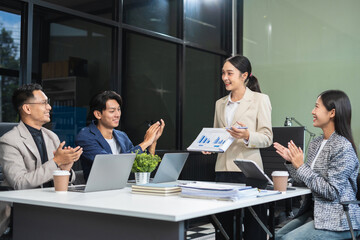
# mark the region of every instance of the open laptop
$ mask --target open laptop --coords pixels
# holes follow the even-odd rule
[[[177,181],[180,174],[183,168],[188,157],[189,153],[167,153],[165,154],[164,154],[163,158],[155,175],[151,182],[153,183],[157,183],[170,182]]]
[[[68,191],[85,192],[90,192],[120,189],[125,187],[127,183],[134,160],[136,155],[134,152],[130,154],[120,154],[116,155],[110,154],[102,154],[96,155],[88,178],[86,185],[69,186]]]

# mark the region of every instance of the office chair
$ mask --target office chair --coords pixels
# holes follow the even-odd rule
[[[0,122],[0,137],[2,136],[9,131],[14,127],[18,125],[18,123],[2,122]],[[11,231],[13,223],[13,215],[11,212],[10,217],[10,222],[7,228],[4,233],[1,233],[0,235],[3,234],[7,235]],[[0,191],[9,191],[14,190],[10,187],[6,186],[0,186]],[[0,165],[0,184],[4,179],[2,172],[2,169]],[[12,213],[12,208],[11,211]]]
[[[349,204],[360,204],[360,174],[358,174],[357,180],[357,184],[358,190],[356,196],[356,198],[357,200],[341,202],[340,204],[342,205],[345,212],[347,218],[348,224],[350,228],[352,239],[352,240],[356,240],[356,239],[353,228],[349,214]]]

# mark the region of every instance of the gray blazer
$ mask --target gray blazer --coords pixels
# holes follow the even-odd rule
[[[312,192],[314,200],[314,221],[316,229],[323,229],[333,231],[344,231],[349,229],[346,217],[342,206],[339,202],[347,201],[356,199],[357,187],[356,180],[359,170],[359,161],[351,144],[346,138],[334,132],[328,140],[316,161],[313,169],[310,167],[318,151],[324,136],[319,136],[312,141],[308,148],[308,155],[306,163],[296,170],[291,164],[286,164],[291,176],[298,182],[303,182]],[[360,206],[354,204],[349,206],[349,212],[354,229],[360,229]]]
[[[60,141],[56,134],[45,128],[41,128],[41,129],[46,146],[48,157],[48,161],[42,165],[40,155],[32,136],[23,122],[21,120],[19,124],[0,138],[0,163],[3,168],[3,172],[5,180],[2,185],[9,186],[17,190],[20,189],[27,189],[39,187],[42,187],[42,184],[47,182],[53,179],[52,172],[58,168],[53,160],[54,155],[53,152],[58,148]],[[73,172],[71,181],[75,181],[75,175]]]

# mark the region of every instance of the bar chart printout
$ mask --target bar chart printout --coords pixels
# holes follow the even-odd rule
[[[220,152],[225,152],[234,140],[226,130],[227,129],[221,128],[203,128],[202,130],[195,140],[187,149],[189,151],[199,151]]]

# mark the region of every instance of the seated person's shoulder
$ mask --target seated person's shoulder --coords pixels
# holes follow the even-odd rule
[[[78,133],[76,137],[76,139],[88,138],[92,136],[93,135],[95,134],[92,134],[88,126],[83,128],[78,132]]]
[[[42,131],[51,137],[57,139],[58,138],[57,134],[50,130],[44,127],[43,126]]]
[[[128,138],[127,134],[125,132],[118,130],[114,129],[113,132],[115,134],[119,137],[124,138]]]
[[[84,147],[90,144],[90,146],[96,142],[100,141],[99,140],[97,135],[87,126],[87,127],[82,128],[78,133],[75,138],[75,144],[80,146],[83,147]]]
[[[349,151],[349,150],[353,151],[353,148],[351,142],[346,139],[345,137],[338,134],[334,133],[333,139],[330,143],[331,147],[333,150],[334,151],[338,151],[342,152],[345,151]]]

